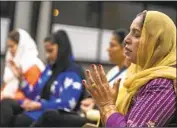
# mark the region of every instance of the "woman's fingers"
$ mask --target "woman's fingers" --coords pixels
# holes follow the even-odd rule
[[[89,85],[87,84],[86,80],[82,80],[82,84],[86,87],[85,88],[89,89]]]
[[[100,76],[99,69],[96,65],[92,65],[92,74],[94,75],[92,75],[95,82],[97,86],[97,93],[98,93],[100,98],[105,96],[105,91],[107,91],[107,89],[105,85],[105,83],[103,83]]]
[[[14,61],[12,60],[10,60],[8,61],[11,66],[16,67],[16,65]]]
[[[100,77],[102,81],[102,83],[108,83],[105,72],[104,71],[103,66],[101,64],[97,67],[99,67],[98,70]]]
[[[93,64],[92,65],[92,72],[91,73],[93,77],[94,81],[97,85],[101,85],[102,83],[100,76],[98,72],[97,66]]]
[[[95,83],[91,75],[91,74],[90,70],[86,70],[86,75],[87,83],[89,86]]]
[[[86,70],[86,80],[88,81],[83,80],[83,84],[87,89],[89,92],[94,98],[98,98],[98,97],[102,99],[103,98],[108,95],[109,95],[111,94],[107,94],[109,87],[105,73],[103,67],[100,65],[97,69],[97,66],[93,64],[92,66],[92,70],[90,71],[91,70]]]
[[[96,95],[95,94],[95,88],[90,85],[87,84],[89,83],[85,80],[82,81],[82,82],[85,87],[86,89],[87,87],[87,89],[92,96]]]
[[[101,87],[101,92],[102,92],[104,97],[109,95],[111,94],[107,93],[109,89],[109,84],[107,80],[106,75],[102,66],[103,65],[99,65],[98,68],[98,72],[102,82],[103,83],[99,86],[101,86],[100,89]]]

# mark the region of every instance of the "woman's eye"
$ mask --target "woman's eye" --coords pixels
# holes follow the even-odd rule
[[[140,37],[140,34],[135,34],[135,37],[138,38]]]

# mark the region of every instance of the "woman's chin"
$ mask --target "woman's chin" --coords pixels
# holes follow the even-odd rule
[[[50,61],[52,60],[49,61],[48,59],[47,63],[51,65],[55,64],[55,61]]]
[[[134,63],[135,64],[131,57],[130,56],[126,56],[126,61],[127,59],[128,63]]]

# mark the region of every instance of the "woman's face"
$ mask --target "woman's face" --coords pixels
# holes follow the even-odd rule
[[[124,42],[125,40],[125,48],[124,53],[127,60],[135,64],[136,64],[137,54],[139,43],[141,35],[141,29],[142,31],[141,25],[142,27],[142,21],[143,19],[141,15],[137,17],[133,20],[133,21],[130,27],[130,31],[128,35],[126,36]]]
[[[10,39],[8,39],[7,42],[8,51],[10,51],[11,55],[14,57],[16,53],[18,45],[17,42],[14,41]]]
[[[46,55],[48,63],[52,65],[53,64],[55,63],[58,55],[58,45],[54,43],[49,42],[45,42],[45,47]]]
[[[120,61],[121,58],[123,54],[123,47],[119,44],[121,43],[117,41],[120,39],[116,39],[120,37],[116,37],[115,35],[111,35],[113,36],[111,37],[109,46],[107,50],[108,51],[109,59],[111,63],[115,64],[119,63],[116,61]]]

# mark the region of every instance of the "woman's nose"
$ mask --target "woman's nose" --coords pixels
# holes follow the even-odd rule
[[[123,42],[124,46],[127,44],[130,44],[131,42],[130,37],[127,35],[124,40],[124,44]]]

